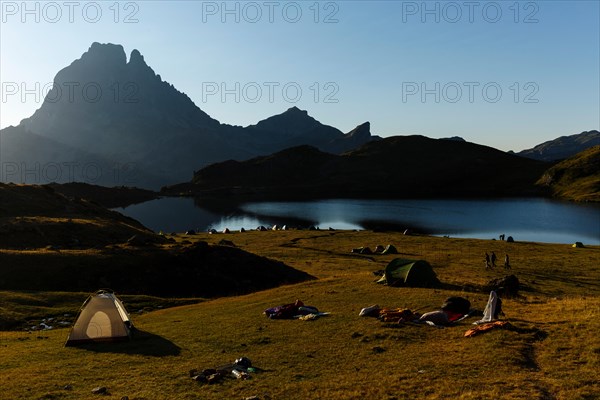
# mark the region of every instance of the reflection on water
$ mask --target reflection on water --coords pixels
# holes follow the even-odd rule
[[[138,220],[153,230],[167,232],[193,229],[204,231],[213,228],[220,231],[227,227],[231,230],[253,229],[261,225],[270,226],[274,224],[305,227],[316,225],[322,228],[351,229],[393,228],[399,230],[410,228],[420,232],[457,237],[496,238],[502,233],[512,236],[517,240],[562,243],[581,241],[588,244],[600,244],[600,205],[577,204],[543,199],[460,200],[324,200],[305,202],[261,202],[244,204],[237,206],[220,202],[204,202],[187,198],[163,198],[117,210]]]

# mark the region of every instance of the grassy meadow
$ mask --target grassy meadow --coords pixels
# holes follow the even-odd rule
[[[244,399],[252,396],[269,399],[600,399],[600,247],[573,248],[568,245],[443,238],[362,231],[271,231],[195,236],[191,238],[216,244],[225,237],[244,250],[281,261],[319,279],[244,295],[201,300],[193,305],[190,299],[170,300],[122,295],[139,332],[137,340],[127,343],[64,348],[69,329],[0,332],[0,399],[92,399],[104,396],[91,394],[93,387],[105,386],[113,399]],[[525,287],[518,298],[503,299],[504,313],[514,329],[496,330],[467,339],[463,335],[477,318],[472,317],[445,329],[412,324],[396,325],[357,316],[361,308],[374,304],[430,311],[439,308],[446,297],[457,295],[468,298],[476,309],[483,310],[489,294],[481,289],[488,281],[508,274],[501,266],[505,252],[510,255],[513,272]],[[0,292],[0,312],[32,315],[37,318],[47,314],[76,312],[85,294],[78,293]],[[380,270],[394,257],[425,259],[431,263],[444,288],[395,288],[375,284],[373,271]],[[260,369],[250,380],[226,379],[214,385],[201,384],[189,379],[188,370],[210,368],[227,364],[245,355]],[[332,314],[313,321],[269,320],[262,313],[266,308],[298,300]],[[395,244],[401,255],[351,255],[353,247]],[[499,266],[493,270],[484,269],[484,252],[496,251]],[[178,235],[177,242],[191,237]]]

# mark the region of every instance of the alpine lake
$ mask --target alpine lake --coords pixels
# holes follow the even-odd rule
[[[510,235],[517,241],[557,243],[571,243],[580,242],[590,245],[600,245],[600,204],[584,204],[537,198],[485,199],[480,200],[448,199],[367,200],[339,199],[304,201],[251,202],[231,205],[217,201],[211,201],[182,197],[164,197],[158,199],[114,210],[136,219],[152,230],[163,233],[194,231],[254,229],[260,226],[271,227],[275,225],[280,227],[359,230],[366,229],[403,231],[407,229],[417,233],[441,236],[488,239],[498,238],[503,233],[507,239]]]

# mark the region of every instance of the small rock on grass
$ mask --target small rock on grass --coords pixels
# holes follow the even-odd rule
[[[107,394],[108,391],[106,387],[102,386],[101,387],[97,387],[93,389],[92,390],[92,394],[97,394],[95,395],[103,394]]]

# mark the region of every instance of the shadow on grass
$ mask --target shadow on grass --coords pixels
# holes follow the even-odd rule
[[[112,343],[96,343],[81,345],[76,347],[86,350],[101,353],[114,353],[144,355],[157,357],[170,356],[177,356],[181,353],[181,348],[172,342],[160,336],[144,331],[137,329],[133,331],[132,340],[124,342]]]

